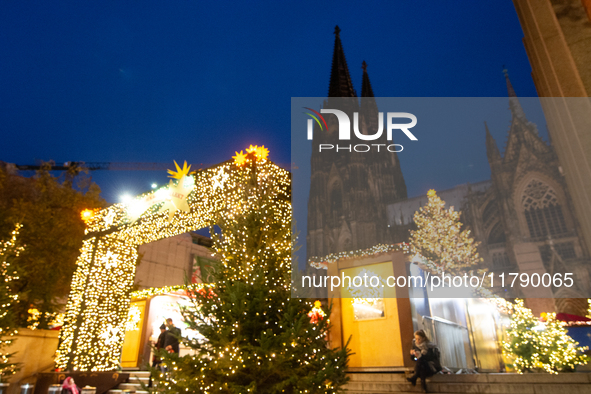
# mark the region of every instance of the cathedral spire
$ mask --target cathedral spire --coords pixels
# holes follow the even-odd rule
[[[335,37],[335,41],[332,64],[331,75],[330,79],[328,97],[358,97],[353,87],[346,61],[340,37],[340,29],[337,24],[334,31]]]
[[[367,63],[363,60],[362,65],[363,72],[361,100],[361,114],[365,128],[365,134],[374,134],[378,129],[378,109],[367,71]]]
[[[518,99],[514,89],[508,75],[508,70],[504,67],[503,71],[506,81],[511,112],[513,116],[519,118],[524,121],[527,121],[524,112]]]
[[[363,74],[362,85],[362,92],[361,97],[375,97],[373,92],[369,78],[367,71],[367,64],[364,60],[362,63]]]
[[[487,156],[490,164],[491,164],[501,158],[500,152],[495,140],[492,136],[490,132],[486,122],[485,123],[486,140],[486,144]]]

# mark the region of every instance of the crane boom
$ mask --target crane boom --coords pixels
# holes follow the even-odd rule
[[[145,162],[78,162],[72,161],[70,162],[58,163],[51,165],[51,171],[67,171],[79,168],[84,168],[90,171],[103,170],[128,171],[165,171],[171,168],[171,163],[161,163],[155,162],[151,163]],[[15,164],[16,169],[24,171],[38,170],[44,167],[44,164],[24,165]],[[198,170],[207,168],[213,166],[213,164],[203,163],[194,163],[190,165],[192,170]],[[278,165],[283,168],[289,170],[291,166],[289,165]]]

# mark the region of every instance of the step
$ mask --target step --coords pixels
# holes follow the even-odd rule
[[[521,375],[517,374],[439,374],[427,379],[427,385],[430,392],[462,394],[467,393],[508,394],[591,394],[591,374],[585,373],[567,373],[556,375],[534,373]],[[345,387],[348,393],[414,393],[421,392],[420,382],[414,387],[404,380],[406,376],[401,374],[364,373],[354,374],[348,374],[350,380]]]
[[[129,371],[130,377],[149,377],[150,375],[150,371]]]
[[[406,377],[412,376],[402,373],[352,373],[346,375],[349,376],[351,382],[355,381],[356,382],[368,381],[375,382],[375,381],[382,382],[406,382]]]
[[[142,388],[141,384],[137,383],[120,383],[117,387],[117,389],[121,389],[123,390],[128,389],[133,391],[137,391],[142,389]]]

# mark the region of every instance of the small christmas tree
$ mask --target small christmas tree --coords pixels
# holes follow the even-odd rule
[[[426,206],[419,209],[414,215],[414,222],[418,229],[410,232],[410,250],[413,254],[417,253],[423,256],[426,260],[427,269],[433,273],[457,274],[462,268],[474,266],[482,261],[477,251],[477,244],[470,235],[470,230],[461,230],[460,213],[452,207],[445,209],[445,202],[440,199],[434,189],[427,192],[428,202]]]
[[[18,369],[18,365],[10,362],[12,354],[6,352],[6,348],[12,343],[17,332],[16,325],[16,320],[12,306],[14,302],[18,299],[18,295],[13,292],[12,287],[12,282],[18,278],[15,268],[12,262],[22,249],[17,246],[17,238],[21,225],[17,224],[11,235],[10,241],[0,242],[0,380],[4,380],[8,376],[14,374]]]
[[[238,166],[233,182],[238,185],[235,193],[244,193],[245,204],[237,211],[221,211],[218,224],[222,231],[218,236],[213,234],[215,250],[221,261],[212,273],[215,280],[213,286],[190,290],[193,307],[184,311],[185,323],[205,337],[206,341],[184,340],[185,345],[195,350],[195,354],[182,357],[162,353],[163,363],[167,370],[157,380],[158,390],[174,393],[307,393],[315,392],[334,393],[347,381],[345,374],[348,351],[328,348],[326,338],[328,320],[315,311],[312,320],[309,314],[314,306],[308,301],[290,298],[291,270],[291,211],[289,178],[282,183],[277,181],[266,166],[254,165],[248,159]]]
[[[506,355],[513,360],[513,366],[520,373],[540,369],[550,373],[557,373],[563,371],[573,371],[576,365],[585,365],[588,361],[588,357],[582,353],[587,348],[578,347],[578,343],[571,338],[564,327],[555,318],[555,313],[547,314],[547,324],[542,324],[524,304],[523,300],[516,300],[515,304],[510,305],[511,319],[511,326],[507,331],[508,341],[503,342],[503,349]]]

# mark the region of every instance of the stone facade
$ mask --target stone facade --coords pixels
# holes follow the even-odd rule
[[[532,76],[548,122],[548,129],[559,161],[563,169],[565,181],[569,188],[575,213],[579,219],[581,236],[587,253],[591,253],[591,154],[591,101],[589,97],[591,93],[591,0],[513,0],[524,34],[523,42],[532,68]]]

